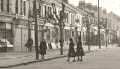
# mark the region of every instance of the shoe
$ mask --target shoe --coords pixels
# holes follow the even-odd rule
[[[76,60],[79,61],[80,61],[80,59]]]
[[[82,59],[79,61],[84,61]]]
[[[68,58],[67,62],[71,61],[69,60]]]
[[[74,59],[73,62],[76,62]]]

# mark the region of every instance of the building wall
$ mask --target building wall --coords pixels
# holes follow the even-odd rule
[[[25,44],[28,38],[28,21],[29,13],[32,17],[33,16],[33,12],[35,11],[33,7],[33,0],[28,1],[24,2],[21,0],[9,0],[9,13],[8,10],[8,0],[3,0],[3,2],[2,4],[1,2],[2,0],[0,0],[0,11],[0,15],[4,15],[5,16],[4,18],[6,19],[8,17],[11,19],[10,22],[12,25],[11,27],[14,27],[10,30],[12,31],[11,35],[15,36],[13,37],[14,45],[14,50],[17,51],[26,51]],[[70,5],[65,3],[66,6],[65,11],[67,14],[67,18],[65,19],[65,23],[69,28],[70,26],[70,29],[64,30],[64,37],[66,41],[68,41],[70,37],[74,37],[76,36],[76,32],[74,28],[73,30],[70,25],[71,23],[71,25],[75,25],[76,14],[79,14],[81,16],[80,11],[76,9],[74,9],[76,8]],[[55,3],[56,5],[57,14],[59,15],[60,11],[62,8],[61,3],[57,1],[52,1],[50,2],[44,2],[43,4],[39,4],[41,3],[37,2],[37,7],[38,9],[42,8],[41,9],[40,14],[37,14],[40,16],[38,16],[40,20],[38,20],[38,27],[41,27],[41,24],[45,22],[40,18],[44,18],[47,14],[52,12],[53,10],[51,4],[51,3]],[[45,39],[49,39],[48,43],[49,42],[55,42],[56,39],[60,40],[60,34],[59,36],[60,32],[58,25],[55,30],[55,27],[48,27],[46,26],[44,27],[49,29],[48,30],[44,32],[45,38]],[[41,35],[42,31],[41,33],[42,28],[39,28],[39,35],[38,33],[39,39],[39,43],[41,39],[42,37],[42,33]],[[31,32],[31,36],[33,39],[34,42],[34,28],[31,28],[32,29]],[[34,22],[31,22],[31,25],[34,27]],[[6,22],[6,20],[2,20],[3,21],[0,21],[1,22]],[[1,10],[1,6],[3,6],[3,10]],[[77,16],[79,17],[77,18],[80,19],[81,22],[81,17]],[[53,24],[52,22],[49,23]],[[13,19],[16,18],[16,20]],[[39,6],[41,5],[41,7]],[[48,8],[49,6],[49,10]],[[32,20],[31,18],[30,20]],[[46,23],[48,23],[47,21]],[[56,30],[57,28],[57,32]],[[54,37],[55,35],[55,39]]]

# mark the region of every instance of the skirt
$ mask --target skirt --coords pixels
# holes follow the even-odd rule
[[[83,49],[80,49],[76,51],[76,56],[84,56],[85,54]]]
[[[68,53],[68,57],[75,57],[76,55],[76,54],[74,49],[70,49]]]
[[[45,55],[46,54],[46,50],[39,50],[39,52],[41,55]]]

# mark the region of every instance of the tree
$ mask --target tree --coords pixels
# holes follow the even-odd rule
[[[68,3],[68,0],[62,0],[66,3]]]
[[[66,15],[64,11],[65,11],[65,5],[62,1],[62,10],[61,10],[59,15],[57,15],[55,4],[56,3],[52,3],[53,11],[54,14],[58,22],[58,24],[60,28],[60,43],[61,49],[60,50],[60,54],[63,55],[63,41],[64,43],[63,34],[64,23],[65,15]]]

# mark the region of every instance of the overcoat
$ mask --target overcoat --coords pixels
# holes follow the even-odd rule
[[[82,42],[80,40],[77,44],[76,52],[76,56],[84,56],[85,55],[84,52],[82,45]]]
[[[47,46],[46,42],[45,41],[41,41],[40,43],[39,50],[41,51],[39,51],[41,55],[45,55],[46,54]]]
[[[76,53],[75,55],[74,43],[72,42],[70,42],[69,46],[68,57],[75,57]]]
[[[32,38],[28,39],[27,43],[24,45],[28,48],[31,48],[33,44],[33,40],[31,39]]]

